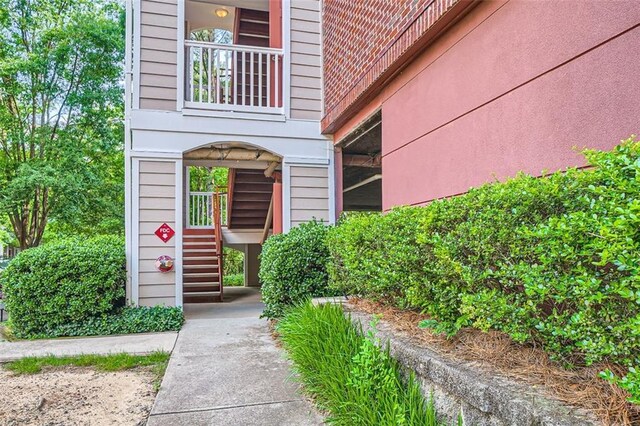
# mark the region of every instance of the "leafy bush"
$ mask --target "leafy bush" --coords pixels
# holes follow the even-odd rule
[[[262,298],[266,306],[263,313],[263,317],[274,318],[282,316],[286,307],[301,302],[310,297],[332,295],[327,286],[328,277],[326,267],[328,259],[328,252],[325,240],[328,228],[320,222],[312,221],[291,229],[287,234],[272,235],[265,243],[262,249],[259,276],[262,283]]]
[[[225,286],[243,286],[244,284],[244,274],[242,273],[237,273],[235,274],[227,274],[223,276],[224,287]]]
[[[122,308],[111,314],[98,317],[92,317],[83,321],[61,325],[52,329],[45,334],[28,336],[34,338],[69,336],[83,336],[124,334],[171,331],[179,331],[184,321],[182,309],[178,307],[155,306],[153,307],[128,307]]]
[[[585,151],[591,169],[571,170],[537,178],[521,174],[505,182],[486,185],[454,198],[436,201],[425,207],[399,208],[386,215],[347,216],[339,226],[330,231],[328,241],[332,261],[329,267],[332,285],[343,291],[422,310],[433,318],[424,324],[451,335],[463,327],[501,330],[520,342],[538,342],[555,357],[569,363],[591,363],[605,360],[631,367],[640,365],[640,142],[629,139],[610,152]],[[626,389],[639,389],[629,384]]]
[[[55,329],[69,323],[77,323],[113,312],[114,308],[124,304],[126,278],[124,244],[120,238],[108,237],[98,237],[89,240],[70,239],[23,251],[14,258],[2,274],[1,280],[7,309],[10,313],[10,325],[14,334],[19,337],[41,334],[48,334]]]
[[[423,425],[428,426],[437,424],[433,404],[426,402],[422,396],[419,385],[412,373],[404,380],[399,365],[389,354],[389,347],[381,351],[380,343],[372,330],[364,337],[361,328],[357,328],[344,315],[340,306],[328,304],[317,306],[306,303],[290,310],[277,326],[277,330],[307,392],[321,408],[329,413],[327,421],[337,425]]]
[[[71,239],[48,244],[21,252],[2,273],[3,288],[7,309],[10,313],[10,326],[12,334],[19,338],[39,338],[67,336],[104,335],[179,330],[184,320],[181,309],[158,306],[150,308],[142,307],[124,307],[125,287],[126,278],[124,244],[121,238],[107,237],[98,237],[88,240]]]

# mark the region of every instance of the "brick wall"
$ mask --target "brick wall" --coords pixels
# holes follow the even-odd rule
[[[460,0],[369,0],[365,1],[343,0],[325,0],[323,6],[324,106],[325,116],[322,123],[324,131],[331,132],[338,119],[345,119],[344,114],[353,103],[372,87],[392,66],[411,47],[448,11]]]

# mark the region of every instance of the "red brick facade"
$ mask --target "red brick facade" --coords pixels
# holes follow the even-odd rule
[[[322,125],[324,131],[332,132],[338,120],[349,118],[344,116],[357,100],[373,87],[376,82],[417,42],[425,35],[444,14],[457,4],[461,0],[325,0],[323,8],[323,27],[324,89],[325,114]]]

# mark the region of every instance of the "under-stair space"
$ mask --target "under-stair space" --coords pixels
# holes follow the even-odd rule
[[[183,236],[183,303],[206,303],[222,301],[222,290],[220,269],[221,263],[216,251],[218,242],[213,228],[199,229],[185,228]]]
[[[229,189],[230,195],[229,210],[230,208],[228,226],[229,229],[264,229],[267,218],[273,191],[273,179],[265,176],[263,170],[237,169],[230,169]]]

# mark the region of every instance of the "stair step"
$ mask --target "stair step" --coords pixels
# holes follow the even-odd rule
[[[213,228],[186,228],[184,229],[183,230],[183,235],[186,236],[203,236],[210,237],[214,235],[214,232]]]
[[[271,197],[271,193],[243,193],[242,192],[234,194],[233,200],[234,202],[249,201],[270,202]]]
[[[183,303],[211,303],[222,302],[221,297],[219,293],[204,293],[195,295],[187,294],[183,295]]]
[[[184,285],[189,284],[198,284],[219,285],[219,278],[211,276],[209,277],[195,276],[183,275],[183,281]]]
[[[212,242],[215,243],[215,237],[213,236],[206,236],[202,235],[204,236],[188,236],[183,237],[183,242],[186,243],[208,243]]]
[[[186,274],[205,273],[218,273],[218,269],[217,265],[192,265],[186,266],[183,269],[183,274],[188,275]]]
[[[197,250],[203,250],[205,251],[210,250],[215,251],[217,244],[215,243],[195,244],[197,243],[186,243],[184,244],[183,245],[183,249],[192,251]]]
[[[188,258],[203,259],[217,259],[217,255],[212,251],[205,251],[199,250],[193,251],[187,250],[183,250],[183,256]]]
[[[266,217],[262,218],[258,217],[254,218],[233,218],[232,222],[234,227],[241,225],[247,226],[252,225],[259,228],[264,226],[265,221]]]

